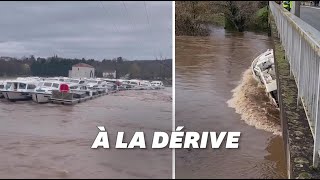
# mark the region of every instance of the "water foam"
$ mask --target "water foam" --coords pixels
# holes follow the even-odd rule
[[[260,83],[254,79],[250,68],[244,72],[242,79],[240,83],[236,88],[232,90],[233,95],[231,99],[227,102],[228,106],[234,108],[236,112],[241,115],[241,119],[245,121],[248,125],[253,126],[258,129],[261,129],[272,133],[276,135],[281,135],[280,117],[280,113],[277,107],[271,103],[265,91],[265,87]]]

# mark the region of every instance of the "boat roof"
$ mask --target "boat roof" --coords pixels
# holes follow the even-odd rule
[[[30,80],[9,80],[6,82],[11,83],[17,83],[32,84],[36,84],[40,83],[40,81],[32,80],[34,81]]]
[[[50,83],[63,84],[67,84],[64,82],[53,80],[45,80],[40,82],[46,83]]]

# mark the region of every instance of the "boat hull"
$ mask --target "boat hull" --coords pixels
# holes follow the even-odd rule
[[[33,101],[39,103],[48,103],[51,97],[51,94],[39,93],[33,93],[32,96]]]
[[[159,90],[160,89],[164,89],[164,86],[153,86],[153,89]]]
[[[256,80],[265,86],[266,93],[272,103],[276,106],[278,106],[277,85],[276,80],[274,76],[274,57],[273,50],[268,50],[260,55],[252,61],[251,68],[253,76]]]
[[[32,98],[31,94],[27,92],[15,92],[9,91],[5,91],[1,93],[5,96],[3,97],[11,101],[18,101],[31,100]]]

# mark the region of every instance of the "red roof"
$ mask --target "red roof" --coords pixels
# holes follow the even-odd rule
[[[83,63],[79,63],[72,66],[75,67],[83,67],[94,68],[94,67],[88,64]]]

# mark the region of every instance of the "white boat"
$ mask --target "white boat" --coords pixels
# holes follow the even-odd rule
[[[87,79],[87,81],[86,85],[89,89],[93,90],[97,90],[100,93],[107,93],[110,87],[110,83],[108,82],[103,81],[105,80],[99,79]]]
[[[120,79],[118,80],[120,84],[119,89],[122,90],[130,89],[134,87],[135,86],[137,85],[130,84],[130,80],[122,80]]]
[[[138,87],[137,85],[134,89],[143,90],[148,90],[155,89],[154,86],[152,86],[151,82],[146,80],[141,80]]]
[[[82,96],[82,95],[87,96],[93,96],[99,94],[98,90],[91,88],[90,89],[87,85],[83,84],[79,84],[73,83],[75,84],[70,84],[70,93],[75,93],[77,98],[77,95]]]
[[[140,80],[132,79],[133,80],[129,80],[129,84],[135,86],[139,86],[140,84]]]
[[[274,54],[272,49],[268,49],[268,50],[260,55],[255,59],[253,61],[251,67],[254,78],[258,81],[262,83],[265,87],[267,94],[273,103],[277,106],[278,106],[277,87],[276,77],[274,59]]]
[[[0,98],[4,98],[4,95],[2,93],[2,89],[3,91],[6,83],[5,81],[0,81]]]
[[[151,85],[154,89],[164,89],[164,85],[162,81],[153,81],[152,80]]]
[[[86,84],[87,83],[86,80],[80,79],[71,79],[65,82],[69,82],[75,84]]]
[[[19,78],[19,80],[17,80],[7,81],[4,89],[2,92],[2,93],[7,100],[11,101],[30,100],[32,99],[32,94],[30,93],[34,92],[34,91],[39,84],[39,81],[38,81],[34,79],[27,79]]]
[[[69,82],[70,80],[70,78],[64,77],[51,77],[43,79],[46,81],[56,81],[65,82]]]
[[[61,84],[65,82],[57,81],[53,81],[49,80],[42,82],[41,82],[37,88],[32,93],[31,92],[33,101],[34,101],[38,103],[45,103],[49,102],[50,99],[52,95],[52,91],[55,90],[59,90]]]

